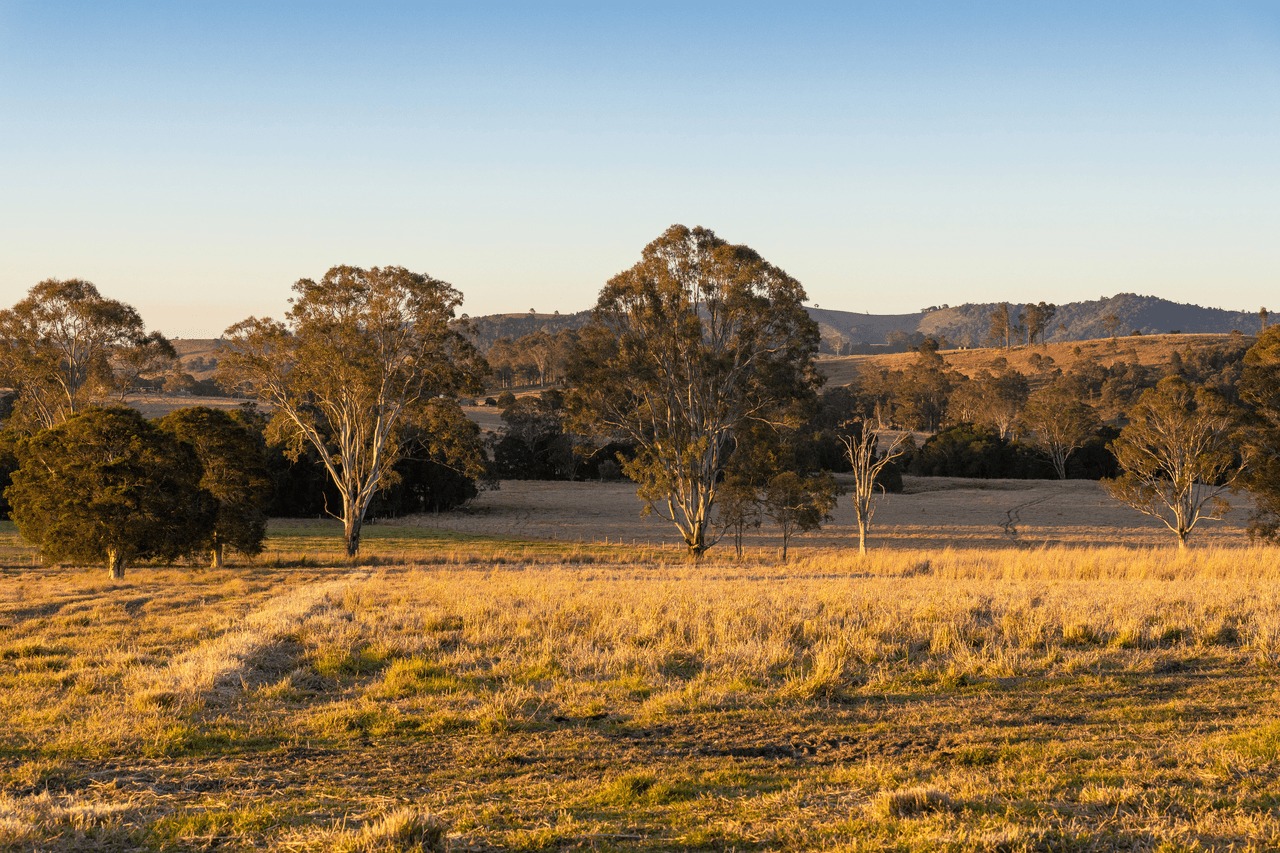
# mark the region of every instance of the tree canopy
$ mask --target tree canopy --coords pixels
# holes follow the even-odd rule
[[[191,407],[173,411],[157,422],[158,428],[194,449],[201,466],[200,486],[208,492],[215,502],[215,514],[204,541],[198,544],[210,555],[212,568],[222,567],[224,548],[229,547],[251,557],[261,553],[266,533],[266,516],[264,510],[271,500],[272,484],[261,449],[253,432],[229,413],[207,407]]]
[[[17,451],[21,466],[12,476],[12,484],[6,492],[20,535],[39,547],[46,563],[64,560],[104,563],[112,578],[122,578],[127,565],[149,558],[172,559],[194,552],[207,538],[216,510],[211,495],[200,487],[202,466],[192,447],[169,436],[130,407],[91,408],[57,426],[22,441]]]
[[[646,247],[638,264],[612,278],[601,292],[593,316],[567,369],[575,389],[569,402],[576,433],[633,441],[640,450],[624,467],[649,511],[657,511],[677,525],[691,554],[701,555],[717,538],[708,534],[717,489],[743,424],[753,421],[784,425],[791,402],[811,398],[821,379],[813,367],[820,332],[803,308],[804,293],[801,284],[747,246],[730,244],[705,228],[674,225]]]
[[[445,282],[400,267],[370,268],[336,266],[319,281],[300,279],[293,287],[296,294],[284,322],[252,317],[227,329],[228,352],[219,362],[219,382],[274,406],[270,437],[286,443],[296,455],[308,444],[317,449],[342,498],[342,516],[348,556],[356,556],[366,510],[405,447],[408,426],[420,416],[431,398],[479,392],[488,367],[470,342],[448,324],[462,295]]]
[[[1185,548],[1188,536],[1202,518],[1222,516],[1230,507],[1220,495],[1234,486],[1245,465],[1239,453],[1239,413],[1210,389],[1195,388],[1178,376],[1163,378],[1155,389],[1146,390],[1130,414],[1131,422],[1110,446],[1124,472],[1120,477],[1103,483],[1112,496],[1135,509],[1160,520],[1177,536],[1179,548]]]
[[[48,279],[31,288],[27,297],[12,308],[0,312],[0,379],[18,391],[14,417],[28,431],[55,426],[89,406],[93,392],[108,393],[117,387],[115,371],[118,364],[127,394],[139,373],[167,369],[175,354],[163,334],[146,335],[141,317],[132,306],[102,296],[92,283],[78,279]]]

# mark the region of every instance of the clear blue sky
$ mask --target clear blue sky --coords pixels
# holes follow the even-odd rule
[[[211,336],[250,314],[281,316],[293,282],[338,264],[401,265],[448,280],[465,294],[467,312],[581,310],[670,223],[701,224],[753,247],[798,278],[821,307],[884,313],[913,311],[932,304],[1000,300],[1068,302],[1128,291],[1235,310],[1280,309],[1280,3],[911,3],[770,4],[556,3],[65,3],[0,1],[0,304],[11,305],[40,279],[82,277],[139,308],[150,326],[183,337]]]

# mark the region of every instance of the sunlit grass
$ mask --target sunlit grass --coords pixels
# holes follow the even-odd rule
[[[766,558],[650,561],[598,546],[590,563],[565,543],[505,561],[437,560],[438,553],[521,553],[524,543],[387,527],[365,539],[370,549],[395,541],[407,557],[353,566],[341,556],[340,532],[307,524],[273,526],[273,542],[314,549],[306,566],[236,565],[223,570],[139,566],[116,584],[96,569],[8,570],[0,604],[0,849],[122,847],[312,850],[412,848],[446,826],[457,847],[525,849],[1098,849],[1264,849],[1280,832],[1280,743],[1275,675],[1280,664],[1280,553],[1275,549],[1067,549],[809,554],[785,567]]]

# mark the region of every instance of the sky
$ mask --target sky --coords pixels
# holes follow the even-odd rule
[[[671,224],[702,225],[790,272],[822,308],[903,314],[933,305],[1007,300],[1063,303],[1131,292],[1236,311],[1280,304],[1280,2],[820,3],[69,3],[0,1],[0,308],[13,304],[43,278],[82,278],[139,309],[149,327],[180,337],[211,337],[249,315],[282,317],[295,280],[321,277],[331,265],[399,265],[446,280],[463,293],[467,313],[579,311]]]

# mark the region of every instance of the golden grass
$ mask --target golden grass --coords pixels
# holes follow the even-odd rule
[[[1074,350],[1078,346],[1083,354],[1108,367],[1120,359],[1128,363],[1137,362],[1149,367],[1159,368],[1168,365],[1173,352],[1183,353],[1188,347],[1195,349],[1227,343],[1233,338],[1228,334],[1164,334],[1136,336],[1123,335],[1116,338],[1114,349],[1110,338],[1008,348],[996,347],[940,351],[940,355],[956,370],[971,377],[985,369],[990,369],[994,360],[1004,357],[1009,367],[1034,378],[1036,372],[1029,362],[1033,354],[1053,358],[1055,367],[1066,371],[1076,357]],[[831,386],[846,385],[856,380],[863,369],[904,370],[919,359],[915,352],[879,355],[860,355],[822,358],[817,365]],[[1246,345],[1252,343],[1252,335],[1241,338]]]
[[[0,849],[118,847],[311,850],[439,848],[446,827],[455,849],[1105,849],[1265,849],[1280,832],[1280,726],[1275,713],[1280,645],[1280,574],[1277,549],[1052,549],[886,552],[863,558],[829,551],[783,567],[758,555],[748,563],[554,562],[549,551],[522,563],[253,568],[217,572],[140,569],[115,586],[93,572],[48,570],[0,588],[0,813]]]

